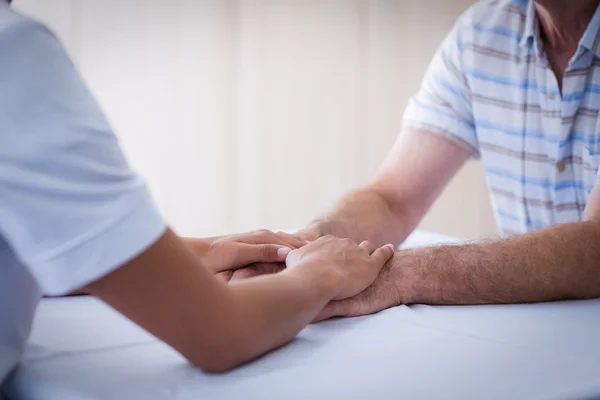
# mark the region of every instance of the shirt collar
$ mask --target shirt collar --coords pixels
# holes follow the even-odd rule
[[[519,44],[523,48],[529,45],[533,44],[535,53],[539,55],[542,50],[537,14],[535,9],[534,0],[530,0],[527,5],[524,31]],[[600,5],[599,5],[579,42],[579,47],[582,47],[590,51],[600,58]]]
[[[582,37],[579,42],[579,46],[587,49],[593,53],[596,57],[600,57],[600,4],[595,12]]]
[[[519,46],[523,48],[532,44],[533,44],[534,48],[536,54],[540,54],[541,48],[539,38],[539,26],[537,21],[537,17],[534,2],[534,0],[530,0],[527,5],[525,17],[525,26],[523,34],[519,43]]]

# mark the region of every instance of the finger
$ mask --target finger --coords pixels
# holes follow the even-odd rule
[[[288,255],[293,250],[289,247],[272,244],[258,244],[254,245],[248,244],[240,244],[238,250],[235,263],[240,266],[261,262],[284,262]]]
[[[360,247],[362,248],[370,255],[375,251],[375,247],[372,243],[367,240],[366,240],[361,243],[360,242]]]
[[[375,303],[370,295],[366,295],[364,293],[351,298],[329,302],[319,314],[313,319],[313,323],[336,317],[355,317],[373,314],[392,306],[394,304],[379,304]]]
[[[231,280],[233,273],[233,271],[231,270],[228,270],[217,273],[215,276],[218,278],[216,279],[218,279],[225,283],[227,283]]]
[[[254,267],[245,267],[247,268],[242,268],[237,270],[233,272],[230,282],[233,282],[248,279],[255,276],[260,275],[259,271]]]
[[[303,240],[288,234],[278,233],[277,234],[268,230],[258,230],[260,231],[255,231],[237,238],[239,242],[250,244],[274,244],[289,247],[293,249],[299,248],[306,244]]]
[[[250,244],[284,244],[275,242],[276,235],[272,232],[266,229],[262,229],[239,235],[235,238],[240,242]]]
[[[348,310],[351,302],[354,300],[350,299],[344,299],[346,300],[333,301],[329,302],[317,316],[311,321],[314,323],[336,317],[341,317],[346,316]]]
[[[293,249],[298,249],[309,243],[297,237],[287,233],[283,232],[279,232],[277,233],[272,233],[267,237],[265,237],[265,242],[263,243],[268,243],[284,245],[289,247]]]
[[[395,252],[395,248],[392,244],[388,244],[375,250],[371,256],[372,262],[381,267],[393,256]]]
[[[234,271],[230,281],[237,281],[251,278],[257,276],[276,273],[280,272],[285,268],[285,264],[279,263],[257,263],[244,268]]]
[[[291,234],[284,232],[277,232],[276,236],[277,235],[295,248],[299,248],[309,243],[308,241],[296,235]]]

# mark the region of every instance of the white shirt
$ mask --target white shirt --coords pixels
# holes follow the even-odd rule
[[[100,109],[54,35],[43,26],[10,10],[7,3],[0,0],[0,383],[18,362],[29,334],[33,316],[42,293],[57,295],[67,293],[99,278],[136,256],[161,236],[165,229],[165,225],[150,196],[143,180],[128,166],[114,134]]]

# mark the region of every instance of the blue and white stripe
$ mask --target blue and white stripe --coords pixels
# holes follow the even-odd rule
[[[559,224],[581,220],[587,198],[597,179],[600,156],[600,34],[600,7],[596,12],[580,41],[578,49],[567,67],[562,84],[562,94],[542,48],[533,0],[494,0],[478,2],[464,13],[444,41],[427,71],[419,93],[411,99],[404,118],[405,126],[442,135],[467,149],[483,162],[498,222],[505,234],[519,234]]]

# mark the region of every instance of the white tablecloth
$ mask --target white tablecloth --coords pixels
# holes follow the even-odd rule
[[[179,355],[93,298],[44,299],[37,314],[30,343],[24,360],[8,382],[9,396],[15,399],[65,400],[128,399],[162,400],[171,399],[420,399],[600,399],[600,300],[505,306],[436,307],[420,305],[397,307],[372,316],[333,320],[307,327],[292,343],[228,374],[213,376],[205,374],[187,364]],[[418,233],[408,242],[413,245],[443,241],[444,237]]]

